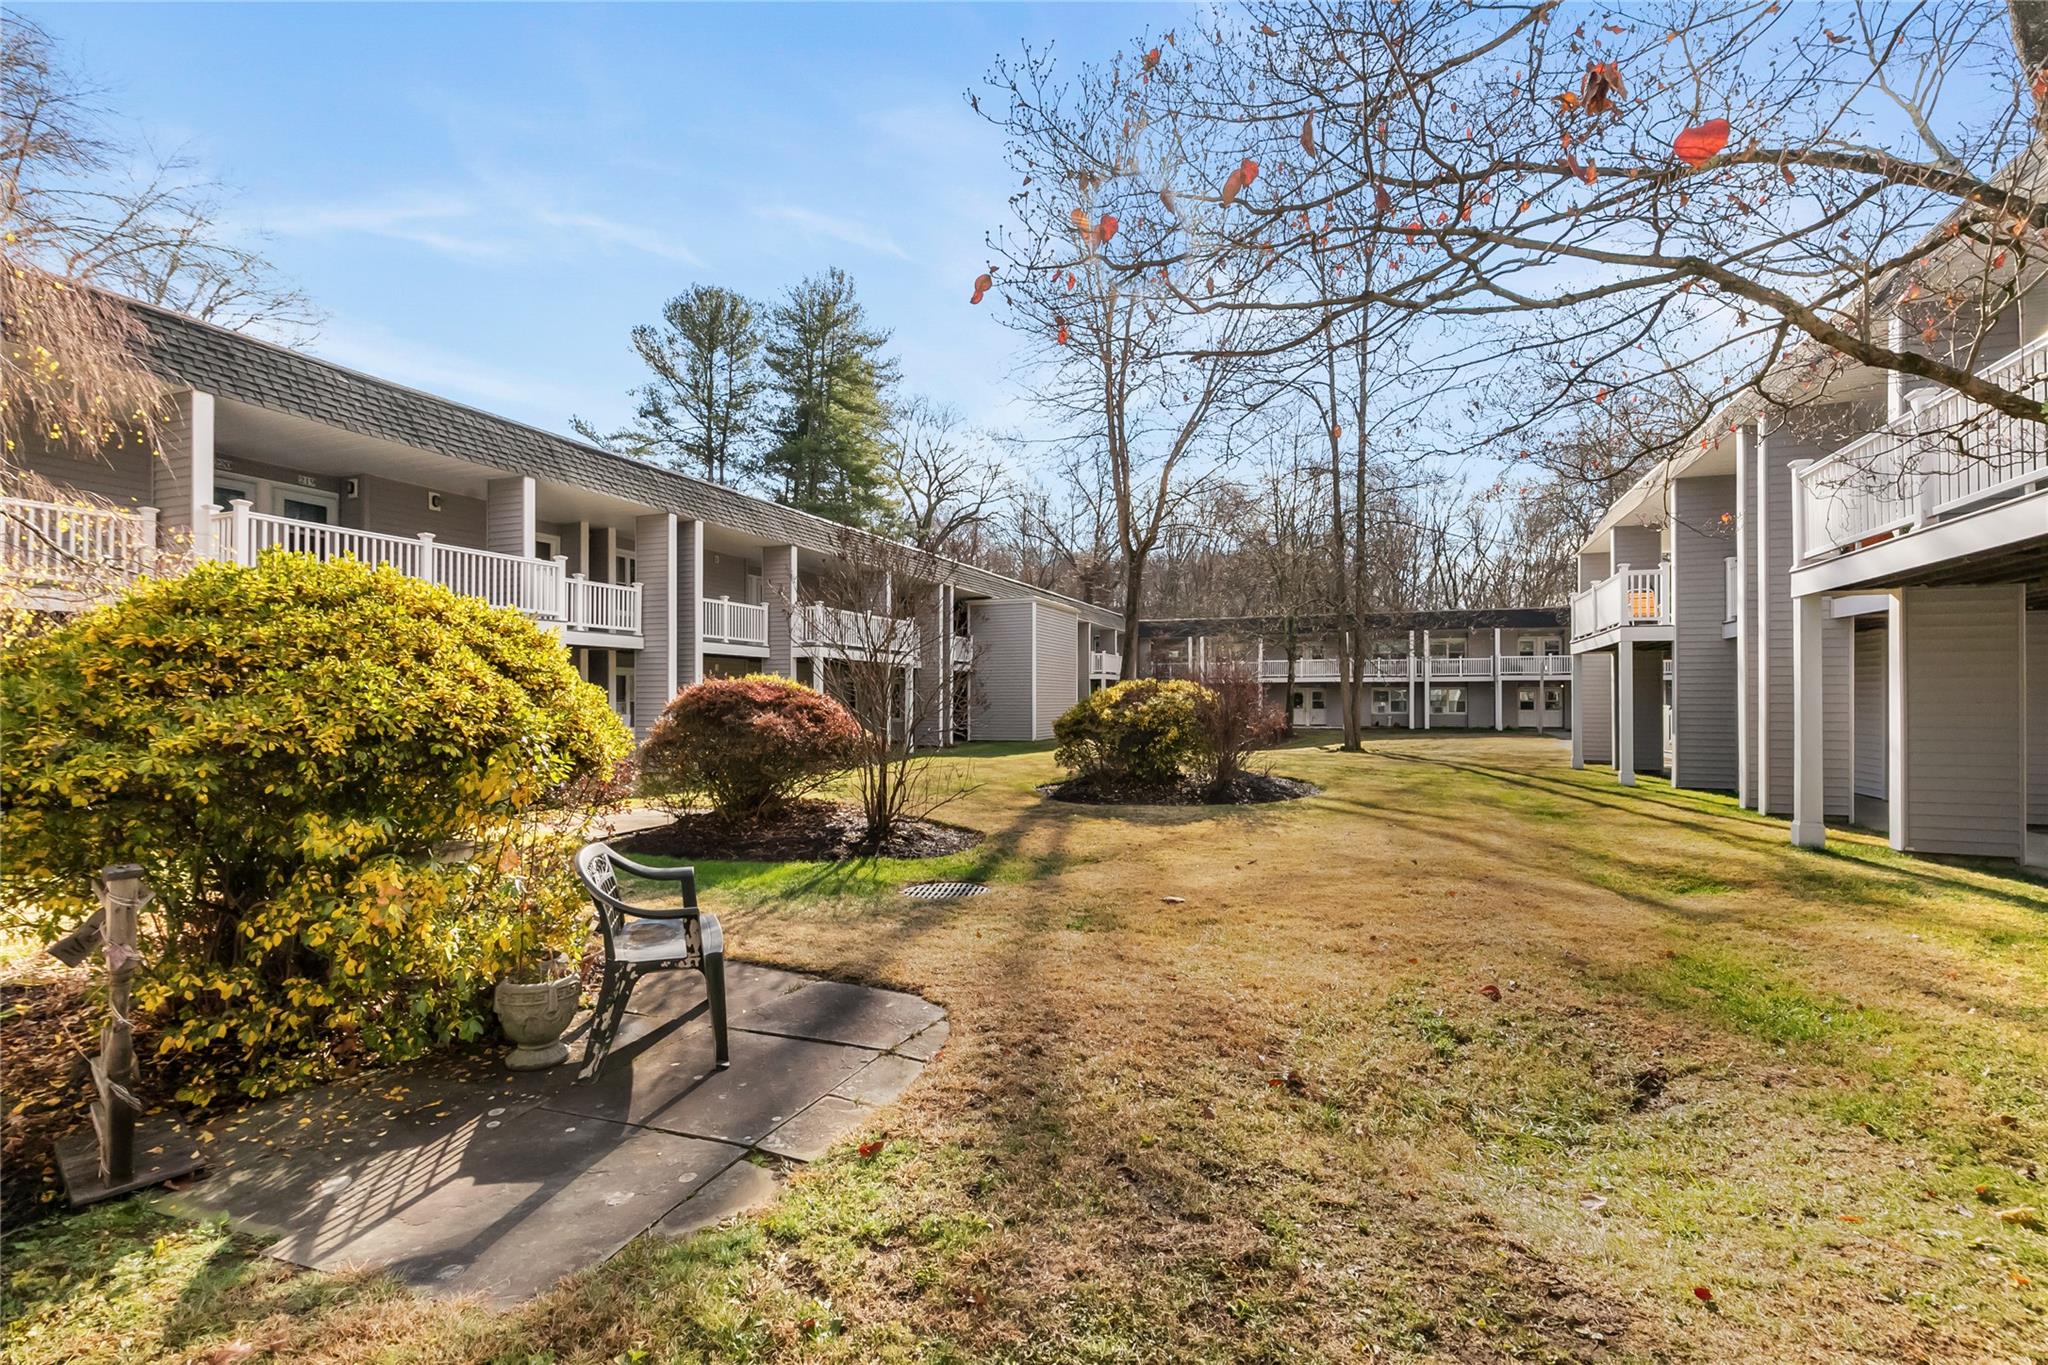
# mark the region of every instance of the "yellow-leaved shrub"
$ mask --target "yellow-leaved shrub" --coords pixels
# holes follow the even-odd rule
[[[522,616],[387,569],[271,552],[253,569],[206,563],[175,579],[141,581],[121,598],[0,654],[0,915],[48,940],[93,909],[90,875],[107,864],[139,863],[157,899],[144,918],[138,1018],[183,1100],[202,1105],[227,1092],[274,1094],[364,1060],[400,1060],[485,1030],[490,985],[542,952],[573,951],[580,911],[564,857],[531,835],[532,817],[569,783],[607,776],[632,744],[599,690],[579,678],[559,640]]]

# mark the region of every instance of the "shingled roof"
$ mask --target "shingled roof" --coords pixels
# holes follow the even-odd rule
[[[509,473],[588,488],[783,544],[831,554],[842,548],[849,530],[837,523],[373,376],[301,352],[134,300],[123,299],[145,328],[148,363],[166,381],[269,410],[308,418],[362,436],[386,440]],[[1034,598],[1067,608],[1100,625],[1120,624],[1119,614],[958,561],[945,561],[949,580],[958,588],[995,598]]]

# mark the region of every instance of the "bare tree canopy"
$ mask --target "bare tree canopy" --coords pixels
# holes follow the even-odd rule
[[[230,240],[221,223],[223,187],[197,174],[188,158],[161,155],[122,138],[97,89],[66,73],[46,32],[14,12],[0,12],[0,213],[9,263],[34,266],[59,279],[99,286],[234,329],[256,330],[285,341],[309,340],[321,317],[302,292],[284,281],[260,251]]]

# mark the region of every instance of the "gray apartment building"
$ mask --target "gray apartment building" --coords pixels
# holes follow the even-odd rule
[[[1571,661],[1567,651],[1567,613],[1561,607],[1371,613],[1363,627],[1364,683],[1358,698],[1361,724],[1371,727],[1564,731],[1570,724]],[[1139,673],[1149,677],[1198,676],[1226,660],[1255,670],[1275,708],[1284,708],[1298,728],[1342,727],[1338,627],[1332,618],[1308,618],[1289,623],[1269,616],[1145,621],[1139,629]]]
[[[820,600],[863,540],[832,522],[157,308],[135,303],[150,366],[170,390],[175,409],[158,458],[136,447],[99,461],[44,448],[19,453],[15,462],[93,504],[9,497],[0,509],[0,569],[61,605],[70,547],[141,573],[176,555],[248,563],[271,546],[385,565],[522,612],[559,634],[584,677],[606,689],[615,710],[642,736],[675,691],[705,677],[764,670],[813,683],[853,650],[885,647],[901,657],[907,696],[926,698],[909,724],[921,742],[1047,739],[1058,713],[1120,670],[1122,621],[1118,614],[957,561],[896,556],[930,575],[917,593],[893,592],[886,576],[863,603]],[[899,598],[923,604],[899,623]]]

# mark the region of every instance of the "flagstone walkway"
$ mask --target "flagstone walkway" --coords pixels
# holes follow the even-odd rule
[[[870,1127],[873,1111],[913,1083],[947,1038],[944,1011],[922,998],[742,964],[728,964],[731,1068],[716,1072],[700,977],[682,972],[645,980],[634,994],[632,1013],[600,1079],[577,1085],[575,1061],[542,1073],[511,1073],[492,1054],[438,1059],[263,1104],[203,1130],[208,1173],[187,1188],[162,1197],[173,1210],[190,1215],[227,1214],[240,1228],[275,1238],[268,1254],[319,1270],[379,1268],[430,1294],[479,1294],[503,1304],[528,1298],[564,1275],[603,1261],[644,1231],[680,1237],[770,1198],[781,1161],[812,1161],[840,1140]]]

